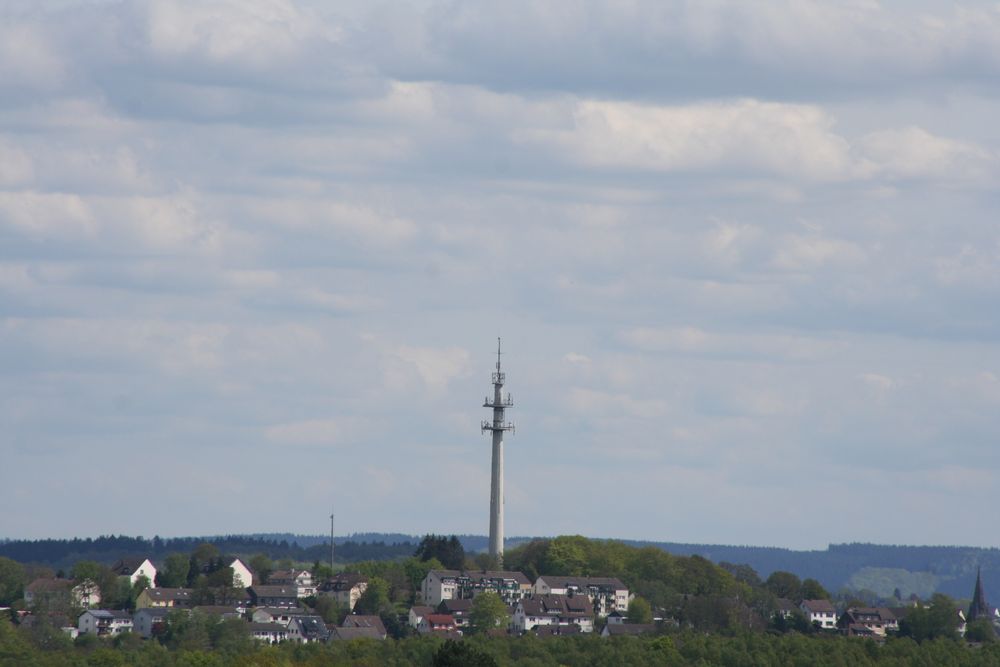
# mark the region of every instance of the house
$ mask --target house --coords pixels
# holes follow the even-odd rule
[[[331,629],[328,641],[334,641],[360,639],[365,639],[384,640],[387,636],[378,632],[377,628],[366,627],[336,627]]]
[[[253,572],[248,565],[239,558],[235,558],[228,565],[233,571],[233,588],[248,588],[254,584],[254,577]]]
[[[788,619],[792,617],[799,608],[790,600],[786,598],[776,598],[776,608],[773,616]]]
[[[411,607],[408,616],[408,625],[412,628],[417,629],[424,617],[435,612],[435,608],[428,606],[418,606],[420,605]]]
[[[657,624],[610,624],[605,626],[601,633],[601,637],[627,636],[631,636],[647,634],[655,634],[658,630]]]
[[[71,605],[82,608],[95,608],[101,603],[101,595],[99,587],[92,581],[87,579],[77,583],[69,579],[47,578],[40,578],[34,580],[25,587],[23,597],[27,607],[41,607],[46,608]]]
[[[821,599],[817,600],[803,600],[800,604],[799,608],[805,615],[809,623],[822,629],[831,629],[835,628],[837,623],[836,611],[830,600]]]
[[[293,585],[255,585],[248,589],[252,602],[253,606],[280,607],[286,608],[298,606],[298,588]]]
[[[454,617],[450,614],[438,613],[433,613],[425,616],[417,629],[418,633],[423,634],[435,633],[436,634],[454,634],[458,632]]]
[[[423,603],[436,607],[445,599],[471,599],[486,590],[494,590],[509,607],[531,593],[531,583],[523,573],[507,571],[486,571],[430,570],[420,585]]]
[[[593,632],[594,613],[591,601],[584,595],[571,596],[556,594],[546,594],[518,600],[511,618],[511,630],[520,635],[540,625],[578,625],[583,633]]]
[[[597,616],[606,616],[613,611],[627,611],[629,598],[629,592],[627,588],[619,579],[612,577],[577,577],[544,575],[538,577],[533,587],[533,592],[537,595],[555,594],[572,596],[577,595],[586,595],[590,600]]]
[[[77,626],[80,634],[88,634],[98,636],[113,636],[125,632],[130,632],[133,628],[133,619],[131,614],[126,611],[92,610],[87,610],[79,617]]]
[[[456,628],[461,631],[468,627],[470,614],[474,601],[470,599],[453,599],[449,600],[443,600],[437,609],[437,613],[448,614],[454,618]]]
[[[292,618],[288,626],[288,639],[295,642],[302,643],[325,642],[329,640],[330,632],[321,617],[313,615],[300,615]]]
[[[864,633],[860,633],[855,626],[862,626],[878,637],[885,637],[888,632],[896,632],[899,628],[898,620],[889,608],[852,607],[847,609],[838,621],[837,626],[852,636],[869,636]]]
[[[288,628],[279,624],[269,623],[258,623],[250,622],[249,627],[250,634],[255,640],[269,644],[276,644],[289,639],[289,635]]]
[[[285,586],[294,586],[297,590],[297,597],[302,598],[312,596],[316,594],[316,588],[313,582],[313,576],[308,570],[276,570],[268,578],[268,585]]]
[[[133,616],[133,631],[146,639],[162,633],[166,626],[168,614],[173,610],[166,607],[151,607],[147,608],[137,609]]]
[[[259,607],[253,610],[251,621],[259,623],[278,623],[287,627],[293,618],[307,614],[304,609],[296,607],[291,608],[285,607]]]
[[[353,611],[355,605],[367,588],[369,579],[359,574],[351,573],[341,573],[317,586],[317,595],[329,595],[334,597],[339,605]]]
[[[136,609],[161,607],[170,608],[176,607],[181,608],[190,608],[193,590],[186,588],[147,588],[140,593],[136,600]]]
[[[378,634],[380,639],[386,639],[387,633],[384,625],[379,617],[374,615],[347,615],[341,625],[342,628],[366,628],[374,630]]]
[[[243,608],[227,605],[200,605],[192,608],[192,612],[214,617],[221,620],[236,619],[242,619],[246,611],[245,607]]]
[[[111,571],[120,576],[129,578],[129,584],[133,586],[138,582],[140,578],[145,577],[148,581],[149,587],[155,587],[155,578],[157,571],[154,565],[148,558],[140,557],[131,557],[118,560],[111,567]]]

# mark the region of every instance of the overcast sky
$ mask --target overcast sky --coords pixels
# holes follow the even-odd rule
[[[0,11],[0,368],[0,537],[202,534],[283,531],[323,534],[333,505],[339,532],[488,533],[490,439],[478,431],[500,335],[517,433],[506,442],[507,535],[561,534],[810,548],[846,541],[997,546],[995,511],[1000,495],[1000,11],[997,2],[643,2],[313,2],[278,0],[108,2],[5,0]]]

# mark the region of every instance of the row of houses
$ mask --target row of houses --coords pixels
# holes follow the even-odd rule
[[[575,598],[574,607],[579,606],[581,600],[586,599],[593,615],[604,617],[615,611],[623,613],[627,611],[629,602],[629,590],[619,579],[611,577],[582,577],[542,575],[533,583],[521,572],[506,571],[430,570],[422,582],[420,593],[423,604],[434,607],[448,600],[471,600],[484,591],[494,591],[513,610],[519,601],[529,598],[542,599],[546,596],[558,596],[552,599]]]

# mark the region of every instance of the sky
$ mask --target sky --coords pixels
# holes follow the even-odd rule
[[[506,440],[506,534],[569,535],[816,549],[840,542],[998,546],[994,513],[1000,494],[1000,8],[997,2],[624,1],[567,3],[426,1],[160,0],[141,2],[6,0],[0,7],[0,368],[0,538],[265,532],[325,533],[334,510],[338,532],[488,533],[490,445],[480,428],[499,336],[517,431]]]

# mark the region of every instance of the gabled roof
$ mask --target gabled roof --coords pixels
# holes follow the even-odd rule
[[[455,626],[455,621],[454,616],[450,614],[431,614],[426,617],[427,622],[432,625]]]
[[[444,613],[459,614],[463,614],[471,610],[475,601],[471,599],[448,599],[442,601],[437,609],[441,610]]]
[[[793,612],[799,608],[789,599],[785,598],[776,598],[776,604],[778,611],[783,612]]]
[[[605,627],[605,631],[612,636],[618,636],[637,635],[654,633],[658,630],[656,624],[610,624]]]
[[[522,572],[508,571],[466,570],[431,570],[429,574],[433,573],[440,579],[452,578],[457,579],[469,579],[472,583],[493,580],[512,580],[523,586],[530,586],[530,581]]]
[[[341,625],[344,628],[373,628],[377,630],[384,636],[387,633],[385,627],[379,616],[369,615],[347,615]]]
[[[297,587],[288,585],[255,585],[248,588],[251,596],[255,598],[298,598],[298,591]]]
[[[561,594],[546,594],[520,600],[518,604],[527,616],[589,617],[593,616],[593,609],[588,599],[582,596],[576,596],[572,597]]]
[[[427,616],[427,615],[435,613],[435,608],[428,606],[418,605],[411,607],[410,611],[415,617],[422,618]]]
[[[114,619],[125,620],[132,620],[132,614],[123,610],[111,610],[97,609],[95,610],[88,610],[83,613],[85,614],[89,613],[97,618],[110,620]]]
[[[190,600],[193,590],[188,588],[148,588],[143,591],[152,601],[185,600]]]
[[[368,639],[383,640],[386,636],[384,632],[380,632],[378,629],[369,627],[336,627],[331,629],[330,640],[347,640],[367,638]]]
[[[829,600],[821,599],[817,599],[815,600],[803,600],[800,606],[810,613],[835,613],[835,609],[833,605]]]
[[[585,589],[589,587],[608,587],[617,590],[626,590],[627,588],[618,578],[610,577],[580,577],[556,575],[541,575],[537,578],[543,581],[551,588],[559,588],[557,589],[576,587],[581,589]]]
[[[313,615],[301,615],[292,619],[290,626],[294,625],[298,630],[299,634],[308,639],[319,641],[326,641],[329,637],[330,632],[321,617]]]
[[[133,556],[120,559],[111,566],[111,571],[119,575],[133,575],[138,568],[149,559],[151,565],[153,563],[149,558],[140,556]]]

